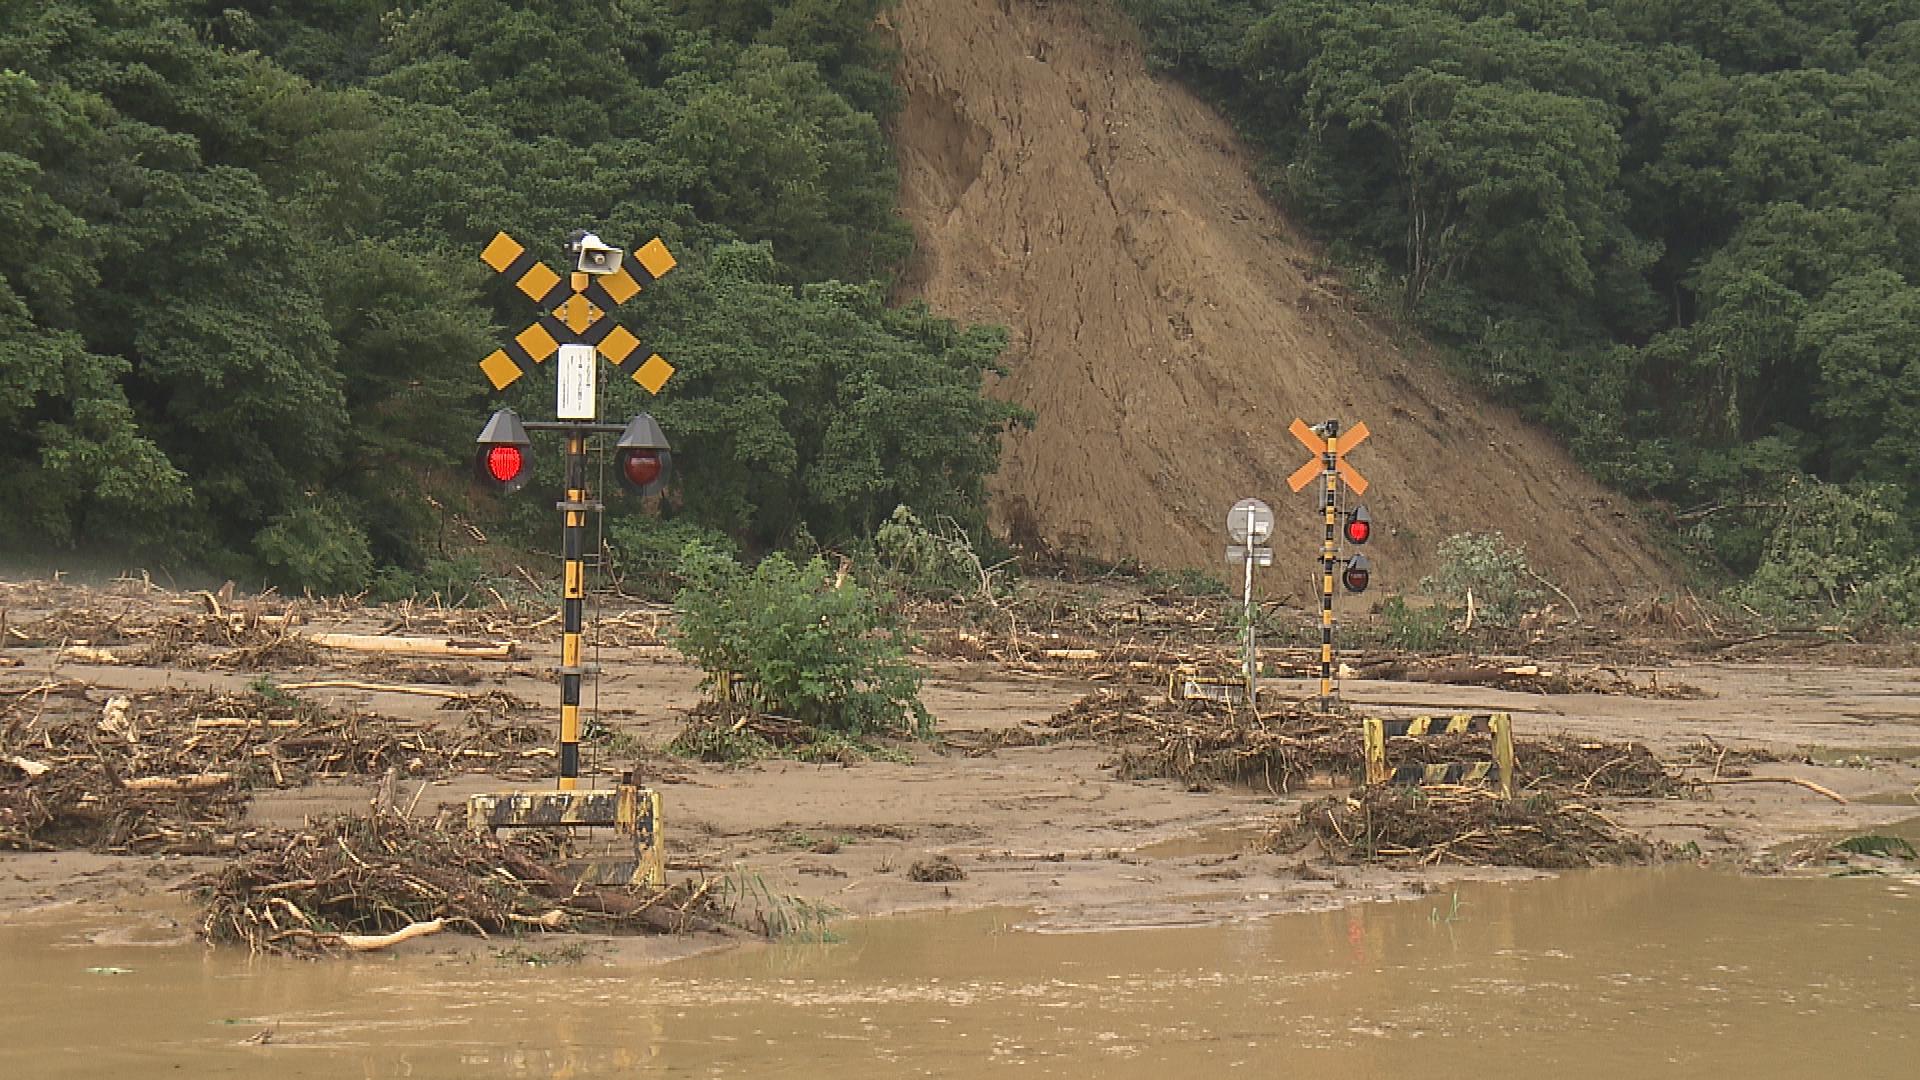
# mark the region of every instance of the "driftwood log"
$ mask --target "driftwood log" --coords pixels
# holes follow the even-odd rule
[[[514,643],[510,641],[487,641],[415,636],[320,633],[308,635],[308,639],[317,646],[359,652],[382,653],[473,659],[511,659],[514,654]]]

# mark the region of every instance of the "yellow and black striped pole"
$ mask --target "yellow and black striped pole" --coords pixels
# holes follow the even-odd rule
[[[580,765],[580,710],[583,669],[581,647],[585,596],[583,550],[587,512],[590,508],[586,486],[586,432],[576,429],[566,431],[565,501],[559,505],[564,515],[563,555],[564,581],[562,612],[562,655],[560,671],[562,685],[559,790],[572,790],[577,787]]]
[[[1321,613],[1321,649],[1320,704],[1323,709],[1330,709],[1337,701],[1334,667],[1334,617],[1333,613],[1336,567],[1338,560],[1338,537],[1336,516],[1339,452],[1339,421],[1329,419],[1323,426],[1321,434],[1325,441],[1322,459],[1324,478],[1323,510],[1324,514],[1324,540],[1322,556],[1323,581]]]

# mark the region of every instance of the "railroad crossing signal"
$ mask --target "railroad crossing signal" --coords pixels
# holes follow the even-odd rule
[[[596,245],[581,248],[582,269],[563,277],[527,252],[524,246],[502,231],[482,251],[482,262],[514,282],[515,286],[538,305],[542,313],[535,322],[480,362],[480,367],[496,390],[506,389],[529,370],[570,345],[591,347],[647,391],[657,394],[674,372],[673,366],[656,353],[643,349],[638,338],[608,317],[608,311],[642,291],[643,285],[613,251]],[[678,261],[657,236],[632,254],[641,275],[649,285],[674,268]]]
[[[1288,478],[1291,491],[1298,492],[1323,472],[1323,456],[1331,451],[1333,458],[1333,468],[1356,495],[1364,495],[1368,487],[1368,481],[1344,459],[1345,454],[1367,438],[1371,433],[1364,422],[1358,423],[1344,433],[1328,438],[1296,417],[1289,430],[1314,455]]]
[[[1346,454],[1370,435],[1364,421],[1341,433],[1339,422],[1331,419],[1315,428],[1296,418],[1290,427],[1291,433],[1314,455],[1288,478],[1290,489],[1298,493],[1319,475],[1324,483],[1321,498],[1324,527],[1322,562],[1320,697],[1323,708],[1330,708],[1337,700],[1333,643],[1336,566],[1340,583],[1350,594],[1366,592],[1371,580],[1371,565],[1367,557],[1357,553],[1340,562],[1340,542],[1363,546],[1370,540],[1373,527],[1370,512],[1361,504],[1346,512],[1342,523],[1338,505],[1340,484],[1343,480],[1356,495],[1364,494],[1369,485],[1364,476],[1344,459]]]

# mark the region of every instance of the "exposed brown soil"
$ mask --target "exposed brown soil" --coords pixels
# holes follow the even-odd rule
[[[1106,560],[1219,571],[1226,510],[1241,497],[1261,497],[1275,509],[1277,570],[1256,576],[1268,596],[1306,598],[1321,534],[1313,493],[1289,494],[1284,480],[1309,454],[1286,430],[1293,419],[1365,421],[1373,435],[1349,459],[1373,484],[1366,498],[1379,525],[1374,578],[1387,591],[1410,589],[1430,569],[1436,543],[1453,533],[1501,531],[1574,600],[1671,590],[1675,574],[1633,519],[1631,506],[1589,479],[1552,440],[1462,388],[1420,345],[1397,340],[1262,192],[1248,154],[1225,121],[1181,87],[1149,73],[1124,21],[1101,0],[904,0],[886,16],[900,39],[905,108],[896,125],[903,211],[913,223],[919,250],[901,290],[948,316],[1010,327],[1009,373],[995,391],[1034,410],[1037,427],[1008,437],[992,504],[994,527],[1030,548]]]

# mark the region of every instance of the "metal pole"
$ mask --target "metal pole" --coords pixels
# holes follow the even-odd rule
[[[584,601],[583,547],[587,509],[585,431],[570,428],[566,434],[566,501],[560,504],[565,520],[563,543],[564,582],[562,620],[560,768],[558,786],[561,791],[577,788],[580,763],[580,691],[584,670],[581,659]]]
[[[1338,538],[1335,509],[1338,480],[1337,470],[1339,423],[1331,418],[1322,426],[1325,445],[1322,456],[1324,479],[1324,539],[1322,557],[1323,581],[1321,619],[1321,662],[1320,699],[1322,709],[1330,708],[1337,702],[1337,689],[1334,678],[1333,611],[1336,565],[1338,557]]]
[[[1251,592],[1251,587],[1257,540],[1255,519],[1256,507],[1250,504],[1246,510],[1245,577],[1243,596],[1243,614],[1246,622],[1245,635],[1245,673],[1248,704],[1257,708],[1256,686],[1257,674],[1257,657],[1255,643],[1254,613]]]

